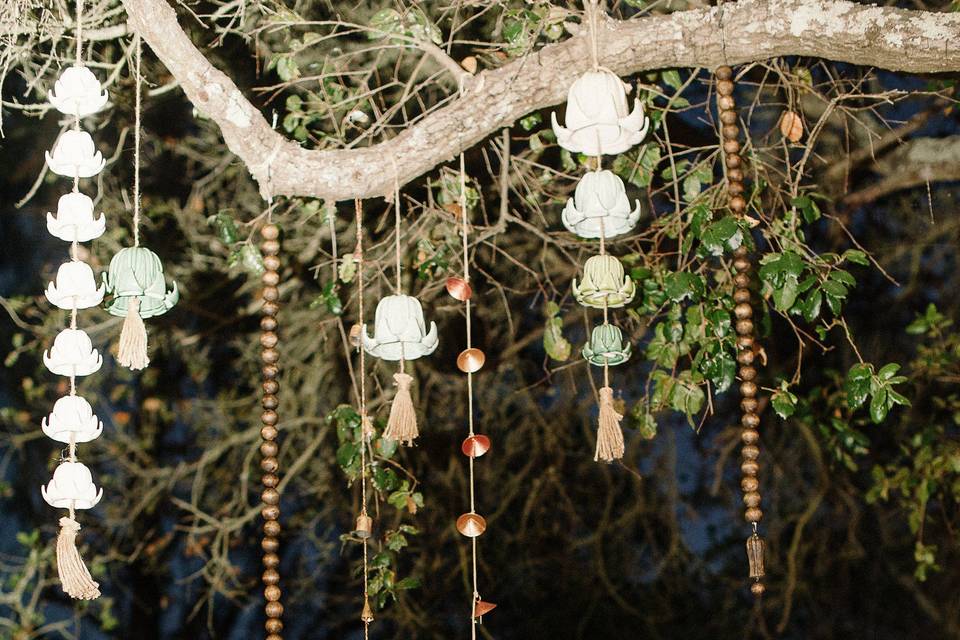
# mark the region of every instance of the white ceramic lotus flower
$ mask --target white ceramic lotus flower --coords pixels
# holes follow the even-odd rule
[[[629,113],[626,93],[628,86],[615,75],[608,71],[599,70],[584,73],[569,89],[565,115],[566,128],[559,125],[555,113],[551,114],[552,124],[559,145],[573,153],[582,153],[592,156],[622,153],[643,140],[649,128],[649,122],[639,101],[635,101],[633,111]]]
[[[432,353],[438,347],[438,331],[435,323],[431,322],[427,333],[421,304],[415,297],[404,295],[391,295],[380,300],[375,313],[375,332],[373,337],[369,337],[366,324],[362,329],[363,348],[373,356],[389,361],[412,360]]]
[[[49,103],[63,114],[81,117],[95,113],[104,107],[108,99],[107,91],[101,89],[101,85],[94,74],[86,66],[72,66],[63,70],[53,89],[48,95]]]
[[[46,152],[46,161],[51,171],[63,176],[87,178],[97,174],[105,167],[105,161],[100,152],[96,150],[94,143],[89,133],[72,129],[63,132],[55,144],[52,152]]]
[[[611,237],[628,232],[636,225],[641,213],[640,201],[636,200],[632,211],[623,181],[615,174],[608,170],[589,172],[583,176],[577,186],[573,198],[569,198],[562,214],[563,225],[570,231],[583,238],[599,238],[601,234],[601,222],[604,237]]]
[[[93,412],[90,403],[80,396],[74,395],[70,395],[59,398],[56,402],[50,415],[42,420],[42,430],[50,438],[59,442],[68,443],[72,441],[76,443],[82,443],[94,440],[102,433],[102,423]]]
[[[66,310],[89,308],[98,305],[102,302],[105,292],[105,285],[101,284],[98,289],[91,266],[81,261],[72,261],[63,264],[59,267],[55,282],[49,283],[46,293],[46,297],[53,305]]]
[[[56,337],[52,348],[43,355],[44,365],[54,374],[66,376],[84,376],[96,372],[102,365],[102,358],[97,350],[93,349],[91,339],[82,329],[64,329]]]
[[[101,236],[105,230],[105,218],[102,213],[98,218],[94,218],[94,205],[92,199],[84,194],[76,192],[72,192],[64,195],[59,198],[56,218],[51,213],[47,213],[47,228],[50,234],[62,240],[69,242],[85,242]]]
[[[102,488],[98,490],[93,482],[90,470],[82,462],[62,462],[55,470],[52,479],[46,486],[41,486],[41,492],[45,501],[54,508],[90,509],[96,505],[102,497]]]

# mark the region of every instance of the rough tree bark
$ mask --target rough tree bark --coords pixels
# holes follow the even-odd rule
[[[260,111],[251,104],[231,80],[208,61],[179,26],[174,10],[163,0],[122,0],[131,23],[178,81],[198,111],[218,124],[229,149],[245,163],[264,195],[306,196],[338,200],[386,195],[392,191],[393,179],[386,160],[392,157],[399,168],[399,183],[405,184],[533,110],[562,103],[570,83],[591,64],[586,36],[553,44],[496,69],[483,71],[470,83],[465,95],[422,119],[392,139],[368,148],[344,150],[307,150],[273,130]],[[839,0],[743,0],[714,7],[626,21],[606,20],[599,38],[600,63],[622,75],[651,69],[735,65],[780,56],[801,55],[913,73],[960,71],[960,15],[867,6]]]

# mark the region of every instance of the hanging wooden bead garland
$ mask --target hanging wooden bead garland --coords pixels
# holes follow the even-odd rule
[[[47,213],[47,228],[52,235],[70,243],[70,261],[59,266],[55,282],[49,284],[45,294],[52,305],[71,312],[69,327],[58,334],[51,349],[43,355],[44,364],[52,373],[69,377],[70,393],[57,400],[50,415],[42,423],[42,431],[50,438],[66,445],[67,452],[55,470],[51,481],[41,488],[42,497],[51,507],[67,510],[68,515],[59,519],[60,529],[56,544],[57,569],[62,588],[72,599],[90,600],[100,597],[99,585],[92,578],[77,549],[76,539],[81,527],[76,517],[76,510],[93,508],[101,499],[103,492],[94,485],[90,470],[77,459],[76,444],[95,440],[102,432],[102,423],[93,413],[91,404],[76,393],[76,378],[94,373],[102,367],[102,359],[86,332],[77,327],[78,310],[93,307],[101,303],[106,289],[97,287],[92,269],[79,259],[79,244],[100,237],[106,228],[104,216],[95,219],[93,201],[79,191],[80,178],[92,177],[103,169],[105,162],[89,134],[81,130],[80,118],[96,112],[106,104],[107,97],[93,73],[83,65],[82,52],[83,3],[78,0],[76,6],[76,54],[74,66],[64,70],[49,95],[50,104],[63,114],[73,117],[73,128],[62,133],[51,152],[46,153],[46,161],[51,172],[73,179],[73,191],[59,199],[56,217]]]
[[[264,569],[262,580],[264,587],[266,640],[282,640],[283,625],[279,567],[280,504],[278,447],[277,440],[279,376],[278,327],[277,316],[279,309],[280,258],[279,228],[270,220],[268,213],[268,223],[261,229],[264,272],[261,278],[263,283],[261,313],[261,327],[262,395],[261,432],[262,440],[260,448],[263,490],[261,496],[261,515],[263,519],[262,558]]]
[[[752,526],[753,532],[746,542],[750,578],[754,581],[750,591],[756,596],[762,595],[765,589],[762,579],[764,575],[764,543],[758,532],[758,525],[762,517],[758,478],[759,466],[759,424],[755,360],[756,346],[750,288],[752,265],[746,245],[742,245],[734,251],[734,295],[739,369],[742,416],[741,420],[742,460],[741,468],[743,475],[741,482],[745,507],[744,517]],[[738,120],[733,93],[734,89],[733,72],[728,65],[716,70],[719,113],[727,179],[728,207],[738,217],[745,216],[746,204],[744,193],[742,161],[739,153],[740,149]]]
[[[472,592],[469,607],[471,623],[471,639],[477,638],[477,624],[482,623],[482,616],[494,609],[497,605],[483,600],[479,592],[478,561],[478,537],[484,533],[487,525],[485,519],[476,512],[476,488],[474,468],[474,460],[489,451],[491,442],[488,436],[476,433],[474,421],[474,400],[473,377],[485,364],[485,353],[472,345],[472,287],[470,283],[469,254],[469,227],[466,188],[465,158],[462,151],[459,157],[459,172],[460,184],[459,205],[461,221],[463,277],[450,277],[446,283],[446,289],[451,296],[465,304],[466,348],[458,355],[457,366],[467,377],[467,393],[468,435],[461,445],[461,451],[468,458],[470,511],[461,515],[456,522],[457,531],[471,540],[471,572]],[[504,155],[508,154],[510,150],[504,149]]]

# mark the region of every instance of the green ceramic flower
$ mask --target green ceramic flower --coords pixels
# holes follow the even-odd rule
[[[131,247],[120,250],[112,259],[108,271],[103,277],[107,292],[113,296],[106,309],[114,316],[126,316],[130,299],[139,298],[139,314],[143,319],[163,314],[174,306],[179,300],[179,292],[175,282],[171,291],[167,293],[162,264],[158,256],[149,249],[142,247]]]
[[[580,284],[574,279],[572,287],[574,296],[581,305],[597,308],[607,307],[612,308],[622,307],[633,299],[636,292],[635,284],[625,273],[622,265],[617,258],[609,255],[598,255],[588,259],[584,267],[584,276]]]
[[[582,352],[584,358],[593,365],[600,366],[606,364],[612,366],[622,364],[630,358],[632,350],[629,342],[624,342],[621,330],[616,326],[605,324],[593,328],[590,342],[583,347]]]

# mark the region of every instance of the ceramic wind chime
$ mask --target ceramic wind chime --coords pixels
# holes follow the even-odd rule
[[[387,426],[382,437],[410,446],[419,435],[415,409],[413,405],[410,389],[413,379],[406,371],[406,362],[429,355],[435,351],[438,345],[438,331],[434,321],[427,330],[421,303],[414,297],[402,293],[400,193],[398,187],[394,193],[395,227],[396,285],[395,294],[382,298],[377,305],[375,316],[374,335],[370,337],[366,325],[362,325],[362,344],[367,353],[383,360],[399,362],[399,371],[393,375],[397,390],[391,406]]]
[[[758,597],[764,593],[764,543],[758,532],[758,526],[763,516],[758,482],[759,432],[757,369],[755,365],[757,349],[750,288],[753,265],[746,244],[735,249],[733,266],[736,272],[733,279],[737,339],[741,402],[742,477],[741,484],[745,508],[744,517],[753,529],[746,542],[750,578],[752,579],[751,592]],[[732,69],[727,65],[716,70],[717,98],[726,171],[728,207],[735,216],[744,217],[747,203],[744,197],[744,175],[740,150],[738,119],[733,93],[735,88]]]
[[[124,321],[120,335],[117,359],[120,365],[133,370],[142,370],[149,364],[147,332],[143,320],[165,313],[179,301],[179,292],[175,282],[171,290],[167,291],[162,264],[158,256],[148,248],[140,246],[140,234],[139,230],[141,211],[139,175],[140,155],[142,82],[141,71],[141,40],[137,35],[135,49],[135,99],[133,229],[134,245],[120,250],[112,259],[103,279],[107,291],[112,297],[106,308],[111,315],[123,317]]]
[[[609,368],[626,362],[631,354],[631,345],[625,341],[620,329],[609,322],[609,310],[625,306],[635,297],[636,287],[617,258],[606,252],[606,239],[631,231],[639,219],[641,211],[639,200],[631,207],[623,181],[611,171],[601,169],[602,155],[623,153],[643,140],[649,128],[649,121],[639,100],[635,100],[633,110],[629,110],[627,98],[628,85],[610,71],[600,67],[597,52],[597,19],[600,4],[594,0],[587,0],[585,7],[589,21],[593,68],[576,80],[569,90],[565,114],[566,127],[560,126],[554,113],[551,117],[558,144],[569,151],[596,157],[596,168],[582,177],[562,214],[562,222],[569,231],[585,239],[600,239],[600,254],[589,258],[584,265],[582,279],[573,281],[572,288],[575,299],[584,306],[603,310],[603,324],[594,328],[589,341],[582,350],[583,357],[592,365],[602,367],[604,382],[600,391],[599,424],[595,460],[612,461],[623,457],[624,443],[620,422],[623,417],[614,408]]]
[[[460,192],[459,205],[461,222],[463,277],[449,277],[446,282],[447,292],[455,299],[465,304],[466,348],[458,355],[457,366],[467,377],[467,395],[468,433],[461,445],[461,451],[468,459],[469,502],[470,510],[459,517],[456,522],[458,532],[471,540],[471,568],[472,590],[469,607],[471,622],[471,639],[477,638],[477,625],[481,623],[483,616],[493,610],[497,605],[483,600],[479,592],[478,561],[478,538],[486,531],[487,523],[483,516],[476,512],[476,488],[474,468],[475,459],[487,453],[491,446],[491,438],[475,431],[473,376],[485,365],[485,353],[472,345],[472,287],[470,283],[469,252],[469,225],[466,195],[466,175],[464,154],[460,153]],[[504,162],[508,162],[509,152],[505,149]]]
[[[47,229],[53,236],[70,243],[70,260],[59,267],[55,281],[49,284],[45,295],[52,305],[70,312],[69,328],[63,329],[56,337],[53,345],[43,356],[44,365],[54,374],[68,377],[70,382],[69,394],[57,400],[50,415],[42,421],[42,432],[50,438],[66,445],[66,453],[57,467],[50,482],[41,488],[42,497],[51,507],[67,510],[68,514],[60,519],[56,550],[58,573],[64,592],[74,599],[91,600],[100,596],[99,587],[84,564],[76,545],[76,538],[81,528],[75,511],[94,507],[102,497],[102,490],[95,486],[90,470],[77,459],[76,445],[97,439],[102,432],[102,425],[88,401],[76,393],[76,378],[92,374],[102,367],[102,359],[86,332],[78,327],[78,311],[100,305],[106,289],[97,286],[91,267],[79,259],[79,243],[93,240],[105,232],[105,217],[95,216],[93,201],[79,190],[79,179],[93,177],[103,169],[105,162],[89,134],[81,129],[80,119],[99,111],[107,103],[107,95],[92,72],[82,64],[82,3],[77,2],[75,63],[62,72],[49,96],[50,104],[61,113],[73,119],[72,128],[61,134],[52,151],[46,154],[46,162],[52,172],[73,180],[72,192],[59,198],[56,216],[47,213]]]

